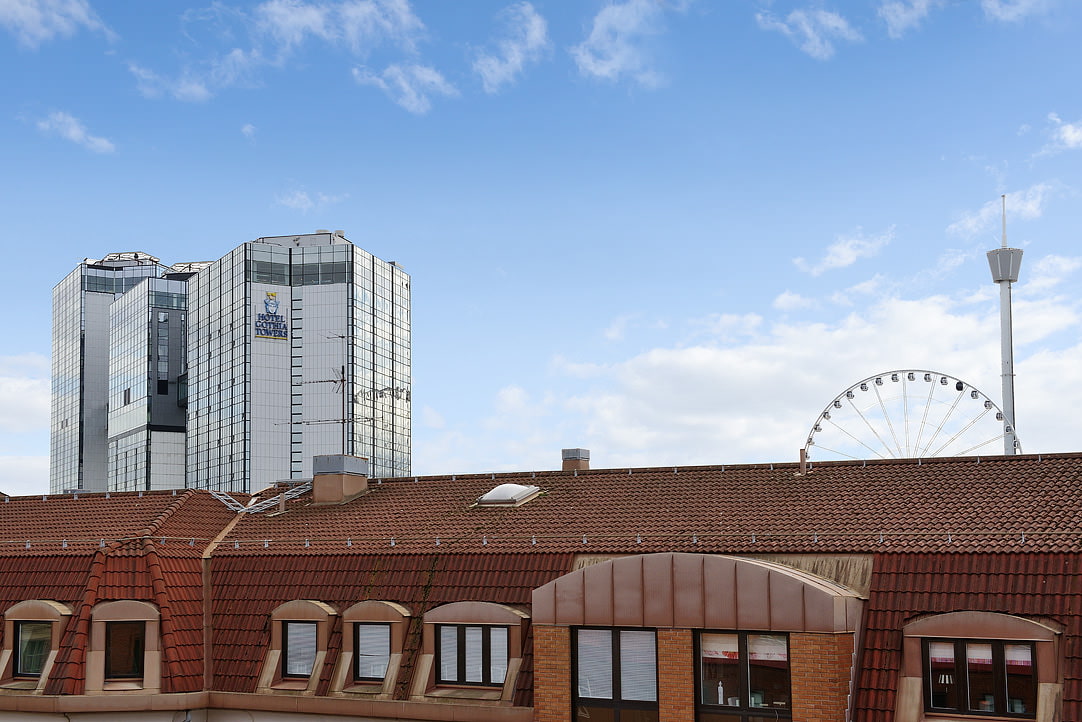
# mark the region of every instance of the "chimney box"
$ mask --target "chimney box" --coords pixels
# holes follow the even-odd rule
[[[589,465],[590,453],[588,449],[578,448],[562,449],[562,471],[577,470],[589,470]]]
[[[367,491],[367,480],[369,467],[367,458],[343,455],[321,455],[313,457],[313,504],[337,504],[350,500]]]

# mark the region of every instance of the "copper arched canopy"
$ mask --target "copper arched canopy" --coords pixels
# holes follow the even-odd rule
[[[563,576],[534,590],[532,611],[534,624],[736,629],[795,632],[852,632],[858,629],[863,603],[856,593],[831,581],[785,566],[759,560],[725,556],[682,553],[660,553],[617,558]]]

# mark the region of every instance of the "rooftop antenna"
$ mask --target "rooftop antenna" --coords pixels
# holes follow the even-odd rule
[[[1002,204],[1002,246],[987,253],[993,280],[1000,288],[1002,385],[1004,424],[1004,455],[1013,455],[1018,453],[1019,443],[1015,429],[1014,377],[1011,303],[1011,284],[1017,281],[1023,252],[1021,249],[1007,247],[1006,222],[1006,194],[1001,196]]]

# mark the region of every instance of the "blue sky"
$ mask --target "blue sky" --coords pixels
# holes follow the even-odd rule
[[[469,2],[382,0],[126,3],[85,0],[0,0],[0,204],[7,268],[0,354],[0,490],[32,493],[47,489],[50,288],[80,260],[123,250],[144,250],[168,262],[215,259],[244,240],[328,228],[408,270],[413,290],[414,471],[420,474],[554,468],[562,447],[590,447],[595,467],[794,460],[818,412],[850,384],[887,369],[944,370],[999,400],[998,297],[983,254],[1000,244],[1000,194],[1007,194],[1008,241],[1026,251],[1015,303],[1018,431],[1026,452],[1073,451],[1082,437],[1080,339],[1082,99],[1078,91],[1082,5],[1071,0],[695,1]]]

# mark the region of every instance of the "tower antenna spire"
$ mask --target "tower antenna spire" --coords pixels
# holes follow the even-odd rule
[[[1000,286],[1001,346],[1002,382],[1004,426],[1004,455],[1013,455],[1018,453],[1019,444],[1015,427],[1014,380],[1011,302],[1011,286],[1018,278],[1023,250],[1007,247],[1006,220],[1006,194],[1002,194],[1002,246],[987,254],[994,282]]]

